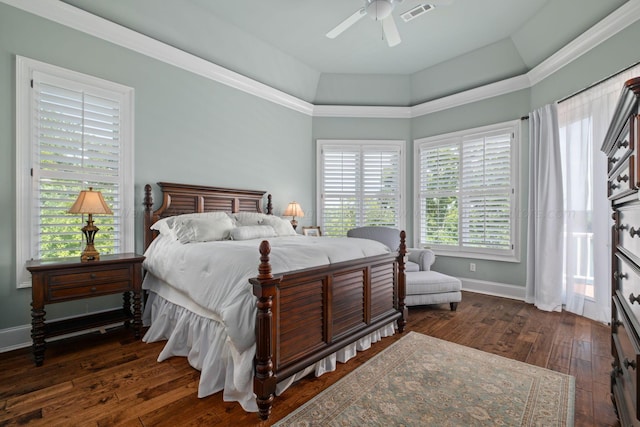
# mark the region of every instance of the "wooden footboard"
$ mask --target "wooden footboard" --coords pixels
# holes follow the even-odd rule
[[[284,379],[351,343],[391,322],[397,321],[398,331],[402,333],[406,324],[405,289],[405,277],[406,235],[402,230],[400,247],[398,253],[360,259],[272,276],[269,260],[270,246],[267,240],[260,245],[260,264],[257,278],[251,279],[254,295],[258,298],[256,320],[256,352],[254,386],[260,417],[266,420],[270,414],[278,379]]]
[[[261,259],[257,277],[251,280],[254,295],[258,298],[256,320],[256,353],[254,379],[254,387],[261,418],[266,420],[270,413],[278,379],[284,379],[343,347],[396,320],[399,332],[403,332],[406,323],[405,290],[406,235],[401,231],[401,242],[398,253],[354,260],[320,267],[273,275],[269,261],[270,246],[266,240],[260,246]],[[216,211],[235,212],[262,212],[263,191],[224,188],[174,183],[159,182],[158,186],[162,192],[162,205],[154,211],[151,185],[145,185],[144,207],[144,248],[148,248],[158,233],[150,228],[157,220],[175,215]],[[266,214],[272,214],[271,196],[267,195]]]

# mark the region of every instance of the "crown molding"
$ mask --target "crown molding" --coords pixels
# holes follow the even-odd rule
[[[640,19],[640,0],[630,0],[572,41],[527,73],[532,86],[540,82],[570,63],[635,22]]]
[[[314,105],[296,97],[161,42],[57,0],[0,0],[3,3],[131,50],[290,109],[314,117],[385,118],[413,118],[528,88],[538,83],[628,26],[640,19],[640,0],[630,0],[615,11],[530,71],[528,73],[409,107],[369,106]]]
[[[416,117],[479,101],[506,94],[524,89],[530,88],[530,82],[527,75],[521,75],[489,84],[424,103],[411,107],[411,118]]]
[[[335,105],[315,105],[313,111],[313,117],[320,117],[353,118],[411,118],[412,107],[375,106],[357,106]]]
[[[235,72],[134,31],[89,13],[60,1],[42,0],[0,0],[1,2],[68,27],[85,33],[126,48],[190,72],[288,108],[308,115],[312,115],[313,105],[305,101]]]

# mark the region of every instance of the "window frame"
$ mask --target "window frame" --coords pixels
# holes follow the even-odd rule
[[[349,149],[362,149],[366,147],[378,147],[382,150],[386,147],[395,150],[399,150],[398,173],[399,198],[398,217],[398,223],[396,226],[400,229],[405,229],[406,223],[406,204],[405,200],[406,188],[406,140],[373,140],[369,139],[361,140],[350,140],[345,139],[335,140],[318,139],[317,144],[316,160],[317,196],[316,204],[318,213],[317,218],[318,225],[322,225],[324,216],[324,188],[323,148],[328,147],[338,147],[342,146]],[[326,232],[323,226],[323,234]]]
[[[33,103],[32,84],[35,72],[52,77],[66,80],[101,91],[117,92],[121,98],[120,138],[123,142],[120,158],[120,167],[122,171],[121,188],[121,199],[122,205],[120,223],[120,253],[133,252],[135,247],[134,178],[134,90],[130,87],[32,59],[16,55],[16,230],[16,288],[31,288],[31,276],[25,268],[26,261],[34,258],[36,245],[32,235],[35,219],[34,197],[37,193],[33,177],[34,157],[34,132],[32,108]],[[79,218],[78,223],[78,234],[82,225]]]
[[[454,257],[469,258],[511,262],[520,262],[521,245],[520,214],[521,186],[520,171],[521,157],[520,159],[521,119],[505,122],[428,137],[414,140],[414,217],[413,221],[414,237],[414,246],[419,247],[429,247],[438,255]],[[473,136],[487,136],[501,130],[507,130],[512,133],[511,150],[511,169],[510,173],[511,189],[510,224],[511,250],[503,250],[468,247],[463,246],[461,235],[457,246],[447,245],[436,245],[421,242],[421,207],[421,150],[427,147],[440,146],[455,144],[459,146],[459,151],[462,159],[462,146],[465,140]],[[458,230],[462,229],[461,221],[463,216],[459,210],[458,220]],[[462,166],[457,174],[460,181],[462,174]],[[459,197],[459,209],[461,209],[462,202]],[[460,188],[456,194],[461,195]]]

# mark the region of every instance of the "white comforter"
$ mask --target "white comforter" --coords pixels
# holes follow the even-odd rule
[[[153,241],[145,254],[144,268],[150,273],[170,285],[174,295],[179,294],[181,298],[171,298],[171,292],[165,292],[163,297],[197,313],[207,312],[209,317],[223,323],[235,351],[242,354],[255,343],[255,300],[248,279],[258,275],[260,239],[241,241],[222,241],[182,244],[175,240],[160,236]],[[345,261],[358,258],[389,253],[390,249],[384,245],[372,240],[352,238],[323,238],[298,236],[268,238],[271,246],[270,261],[273,274]]]

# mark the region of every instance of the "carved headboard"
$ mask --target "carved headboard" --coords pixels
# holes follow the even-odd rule
[[[150,184],[145,185],[144,209],[144,245],[145,251],[159,232],[150,229],[151,225],[162,218],[189,213],[196,213],[218,211],[223,211],[232,213],[239,212],[263,212],[262,208],[265,191],[234,189],[173,183],[159,182],[158,185],[162,192],[162,204],[157,210],[153,210],[152,188]],[[266,214],[272,214],[271,194],[267,198]]]

